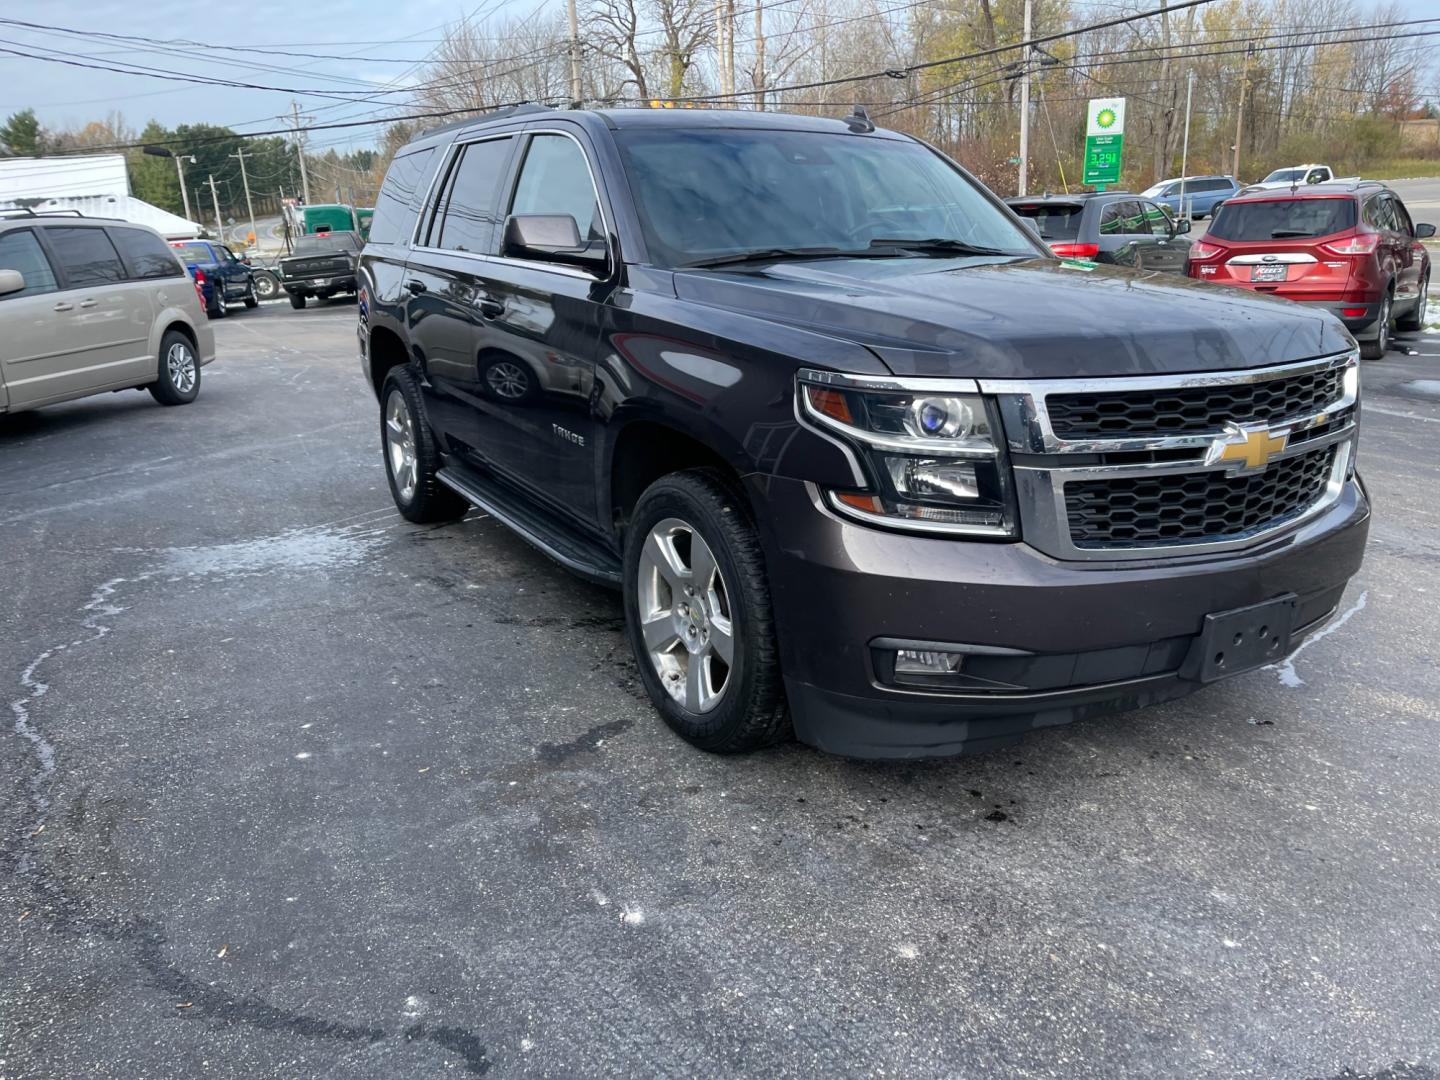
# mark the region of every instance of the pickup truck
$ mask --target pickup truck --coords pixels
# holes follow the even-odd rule
[[[1274,170],[1261,181],[1244,187],[1239,193],[1248,193],[1259,191],[1287,189],[1331,182],[1358,182],[1360,178],[1356,176],[1338,179],[1331,168],[1326,165],[1313,163]]]
[[[230,310],[230,301],[241,301],[248,309],[258,307],[259,297],[253,273],[246,261],[236,256],[227,246],[213,241],[190,240],[172,242],[171,246],[187,269],[203,299],[206,312],[212,318],[224,317]]]
[[[1281,660],[1329,622],[1363,557],[1371,506],[1356,471],[1360,387],[1356,343],[1333,314],[1176,277],[1057,258],[987,189],[938,150],[856,113],[844,120],[725,110],[545,110],[525,106],[423,134],[396,155],[383,186],[359,273],[358,335],[363,373],[375,395],[378,445],[398,511],[412,522],[454,522],[476,506],[578,576],[618,589],[639,681],[665,723],[697,747],[726,754],[751,750],[788,736],[856,758],[948,754],[1001,746],[1027,731],[1164,700]]]
[[[301,236],[296,239],[293,254],[278,260],[277,267],[281,287],[288,294],[292,307],[303,310],[309,297],[327,298],[342,292],[354,295],[356,291],[356,267],[363,243],[357,234],[351,231],[338,231],[329,233]]]

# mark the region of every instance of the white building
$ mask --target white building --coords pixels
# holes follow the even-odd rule
[[[150,226],[169,239],[187,239],[199,236],[201,226],[131,196],[125,158],[121,155],[95,155],[32,158],[0,157],[0,209],[24,206],[37,211],[76,210],[87,216],[115,218]]]

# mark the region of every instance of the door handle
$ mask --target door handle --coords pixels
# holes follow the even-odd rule
[[[491,319],[499,317],[506,310],[503,302],[492,297],[481,295],[476,300],[476,304],[483,317]]]
[[[413,294],[418,295],[427,291],[427,287],[424,282],[415,279],[411,279],[406,282],[407,289]]]
[[[73,311],[73,305],[64,301],[55,303],[53,310],[58,312]]]
[[[94,298],[88,298],[80,302],[79,307],[84,308],[92,308],[96,306],[97,302]]]

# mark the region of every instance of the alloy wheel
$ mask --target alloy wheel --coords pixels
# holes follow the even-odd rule
[[[1391,298],[1387,296],[1383,303],[1379,319],[1379,326],[1377,342],[1378,350],[1382,356],[1389,350],[1390,321],[1392,306]]]
[[[491,365],[486,374],[487,383],[496,395],[506,399],[515,400],[524,396],[528,388],[528,376],[518,365],[508,361],[502,361]]]
[[[414,421],[403,394],[397,390],[392,390],[387,402],[385,428],[386,452],[391,474],[402,501],[408,503],[415,495],[418,477],[418,465]]]
[[[649,658],[669,696],[691,713],[707,713],[719,705],[732,677],[737,635],[732,619],[731,594],[710,548],[695,527],[676,517],[657,522],[647,537],[639,559],[637,597],[641,632]]]
[[[175,390],[181,394],[188,394],[194,389],[196,382],[196,368],[194,356],[188,346],[177,342],[171,345],[166,354],[167,373],[171,384]]]

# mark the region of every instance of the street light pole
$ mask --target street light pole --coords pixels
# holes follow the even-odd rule
[[[1190,130],[1192,97],[1195,78],[1194,70],[1187,74],[1185,115],[1182,148],[1182,156],[1181,175],[1178,206],[1181,215],[1187,215],[1185,200],[1186,188],[1186,178],[1188,171],[1188,146]]]
[[[570,35],[569,48],[570,84],[572,102],[578,106],[582,100],[581,55],[576,0],[567,0],[567,11]]]
[[[186,220],[192,220],[190,205],[188,199],[188,193],[184,179],[182,162],[184,159],[184,155],[173,155],[175,160]],[[192,163],[195,161],[194,157],[189,157]]]

